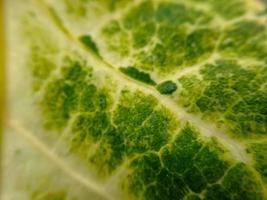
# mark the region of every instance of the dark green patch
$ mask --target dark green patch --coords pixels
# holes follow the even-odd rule
[[[96,103],[97,89],[95,85],[91,84],[84,84],[83,87],[82,92],[81,90],[79,101],[77,102],[79,105],[79,110],[83,112],[91,112],[96,110],[97,108]]]
[[[151,85],[156,85],[156,82],[152,79],[151,78],[149,74],[145,72],[139,71],[137,68],[133,67],[129,66],[131,67],[124,68],[124,67],[119,68],[121,69],[119,70],[128,76],[137,80],[145,83]]]
[[[157,105],[157,101],[151,96],[147,96],[140,92],[136,92],[132,94],[128,91],[124,91],[121,96],[120,101],[115,111],[113,120],[116,125],[121,133],[125,138],[125,143],[127,146],[127,154],[130,155],[143,152],[150,150],[158,150],[162,145],[166,143],[170,135],[170,132],[173,127],[175,127],[176,123],[172,114],[162,107],[155,110],[155,106]]]
[[[189,188],[194,192],[199,193],[206,188],[207,184],[205,177],[201,174],[200,170],[194,166],[185,171],[184,175],[184,179]]]
[[[256,65],[245,68],[241,67],[235,60],[218,60],[213,64],[206,64],[200,68],[200,73],[202,79],[196,75],[187,75],[182,77],[178,80],[181,85],[178,102],[188,109],[191,112],[201,112],[205,119],[217,122],[220,125],[225,125],[231,133],[241,137],[250,137],[253,135],[261,135],[266,134],[267,126],[267,109],[267,94],[263,86],[266,81],[267,73],[265,65]]]
[[[198,139],[198,135],[197,137],[198,132],[192,127],[188,125],[185,126],[185,127],[181,129],[172,145],[170,147],[164,148],[161,155],[164,166],[170,171],[174,173],[184,173],[185,169],[191,168],[194,163],[193,159],[202,146],[202,141]]]
[[[93,40],[91,36],[89,35],[83,35],[79,37],[79,41],[83,43],[87,48],[93,51],[96,55],[100,56],[98,48],[96,44]]]
[[[222,177],[228,168],[229,166],[229,162],[225,160],[223,160],[223,157],[224,151],[215,140],[211,140],[204,148],[202,148],[195,158],[194,160],[194,164],[198,167],[209,183],[213,183],[215,182]]]
[[[158,195],[156,199],[154,200],[159,199],[167,200],[172,199],[182,199],[188,192],[188,188],[181,176],[175,173],[169,172],[168,170],[164,169],[162,169],[158,175],[157,173],[156,181],[157,191],[153,191],[157,193]]]
[[[145,185],[146,185],[150,184],[155,181],[156,177],[155,176],[160,173],[161,167],[160,160],[158,156],[154,154],[151,154],[147,153],[149,154],[140,157],[131,162],[130,167],[130,168],[134,170],[134,171],[131,175],[131,177],[134,179],[136,177],[141,179],[144,184]]]
[[[201,200],[201,199],[198,195],[192,194],[188,196],[187,196],[185,200]]]
[[[170,172],[162,167],[159,160],[158,156],[153,154],[149,154],[137,159],[133,161],[130,167],[134,171],[127,177],[130,185],[137,184],[141,184],[135,180],[141,180],[146,187],[144,194],[145,199],[151,200],[164,199],[162,200],[175,199],[181,199],[188,193],[188,189],[181,176],[175,173]],[[140,194],[144,191],[139,191]]]
[[[255,176],[254,173],[249,167],[242,163],[238,163],[228,171],[222,182],[222,186],[227,190],[234,199],[260,200],[264,199],[263,189],[262,186]]]
[[[77,98],[75,89],[71,84],[67,83],[66,83],[64,79],[60,79],[50,82],[46,87],[44,96],[41,102],[41,106],[42,112],[46,119],[44,123],[45,127],[49,129],[57,129],[61,130],[66,124],[72,112],[75,111],[76,107]]]
[[[149,118],[148,117],[144,123],[143,121],[142,127],[136,129],[134,134],[130,134],[130,135],[125,137],[127,137],[127,141],[126,143],[128,147],[128,150],[129,154],[147,151],[149,150],[153,150],[157,151],[165,144],[166,144],[170,136],[170,130],[172,125],[173,127],[173,119],[171,115],[171,113],[165,113],[165,111],[163,107],[161,111],[161,109],[154,111],[153,112]]]
[[[88,158],[90,163],[90,164],[94,165],[96,169],[99,176],[104,177],[105,177],[113,173],[122,163],[125,157],[126,145],[125,147],[124,137],[115,127],[111,126],[110,126],[104,134],[97,149],[96,149],[95,153]]]
[[[90,139],[92,139],[92,141],[96,140],[92,134],[93,134],[97,137],[102,136],[100,135],[96,135],[90,131],[90,129],[92,126],[92,122],[91,117],[92,119],[93,115],[85,114],[81,114],[83,115],[78,116],[73,123],[71,128],[71,132],[70,141],[71,139],[70,146],[70,151],[72,151],[74,152],[78,150],[84,142],[85,140],[87,143],[87,138],[90,142]]]
[[[252,154],[253,158],[254,158],[255,164],[254,165],[256,169],[262,176],[264,181],[267,183],[267,143],[261,142],[263,143],[253,143],[248,145],[247,151]]]
[[[130,129],[129,133],[132,133],[132,131],[140,126],[152,113],[154,109],[158,102],[155,98],[149,95],[146,95],[139,91],[137,91],[133,93],[128,90],[123,90],[120,96],[119,103],[116,108],[113,115],[113,120],[116,125],[123,131],[127,131],[127,129]]]
[[[206,193],[205,194],[204,200],[228,200],[232,199],[231,196],[232,195],[228,193],[230,192],[228,191],[222,186],[218,184],[215,184],[209,187],[208,188]]]
[[[177,86],[173,81],[169,80],[167,81],[165,81],[161,83],[157,86],[157,90],[162,94],[172,94],[175,90],[176,92]]]
[[[88,66],[86,61],[77,57],[77,59],[74,59],[68,56],[67,56],[63,58],[63,65],[61,69],[61,73],[63,77],[66,81],[71,82],[78,87],[79,84],[83,84],[85,82],[83,82],[86,77],[88,77],[92,76],[92,69]]]
[[[94,166],[101,177],[105,177],[113,173],[119,167],[126,157],[130,157],[150,151],[157,151],[168,142],[171,131],[175,128],[177,123],[171,113],[167,111],[164,107],[155,108],[158,103],[156,99],[139,91],[133,92],[126,90],[122,91],[117,105],[111,114],[106,107],[106,96],[104,90],[97,89],[94,85],[90,84],[85,86],[80,94],[80,101],[79,108],[83,113],[74,121],[70,138],[72,149],[88,161]],[[91,146],[94,146],[94,150],[91,153]]]

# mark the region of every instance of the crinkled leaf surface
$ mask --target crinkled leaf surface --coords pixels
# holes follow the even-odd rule
[[[3,144],[3,185],[1,198],[5,200],[96,200],[100,199],[187,200],[267,200],[267,17],[264,1],[248,0],[131,0],[12,0],[6,2],[7,13],[8,65],[8,95],[9,117]]]

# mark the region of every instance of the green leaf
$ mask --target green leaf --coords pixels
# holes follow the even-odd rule
[[[141,200],[197,200],[201,199],[248,200],[267,200],[267,58],[267,29],[265,12],[266,7],[261,1],[247,0],[215,0],[175,0],[171,1],[157,0],[116,1],[112,0],[56,0],[13,0],[6,2],[8,72],[7,77],[7,91],[8,113],[3,142],[3,170],[1,199],[43,200],[132,199]]]

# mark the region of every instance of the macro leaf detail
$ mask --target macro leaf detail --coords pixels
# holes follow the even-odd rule
[[[132,1],[114,0],[57,0],[6,1],[7,6],[8,79],[9,127],[5,129],[3,162],[4,166],[2,199],[63,200],[103,199],[170,200],[220,200],[267,200],[267,20],[266,9],[263,1],[245,0],[234,0],[230,2],[223,0],[136,0]]]

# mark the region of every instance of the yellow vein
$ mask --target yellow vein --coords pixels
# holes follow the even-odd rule
[[[15,120],[13,120],[9,122],[9,126],[15,131],[15,133],[20,135],[21,136],[40,152],[44,155],[50,160],[59,168],[68,175],[82,185],[83,185],[96,194],[101,197],[108,200],[112,200],[111,196],[107,194],[105,190],[96,183],[76,172],[72,169],[60,158],[34,136],[30,131],[23,127],[23,125],[19,122]]]

